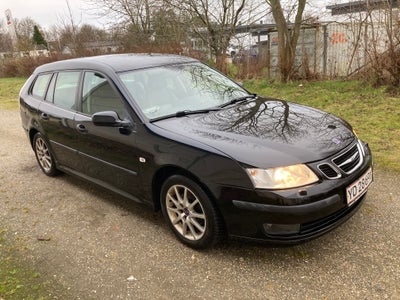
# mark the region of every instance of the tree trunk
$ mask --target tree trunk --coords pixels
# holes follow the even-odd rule
[[[286,82],[291,79],[292,79],[295,72],[295,65],[296,49],[301,28],[302,22],[302,16],[305,8],[306,0],[298,0],[298,6],[294,24],[289,24],[288,19],[286,21],[280,0],[267,0],[267,2],[270,6],[278,31],[278,46],[279,60],[280,78],[282,82]]]

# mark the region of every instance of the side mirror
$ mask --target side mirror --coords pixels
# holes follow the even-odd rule
[[[94,114],[92,117],[92,122],[97,126],[119,127],[121,127],[125,128],[130,126],[130,121],[120,120],[117,113],[113,111],[102,111],[104,112],[99,112]]]

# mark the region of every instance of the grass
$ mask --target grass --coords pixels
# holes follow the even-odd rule
[[[7,230],[0,228],[0,299],[5,299],[9,300],[16,299],[28,299],[26,300],[35,299],[49,299],[49,292],[48,294],[49,283],[42,278],[40,273],[37,272],[30,267],[25,266],[21,257],[21,251],[15,243],[11,243],[5,237]]]
[[[400,172],[400,161],[398,157],[400,153],[400,97],[394,97],[389,95],[384,87],[380,88],[375,88],[359,81],[335,81],[309,82],[301,84],[299,82],[286,84],[276,83],[268,83],[259,79],[258,81],[245,81],[245,87],[252,92],[266,96],[283,99],[319,108],[334,114],[343,118],[351,124],[358,135],[361,139],[369,143],[373,153],[376,165],[381,168],[393,171]]]
[[[26,80],[26,78],[3,78],[1,79],[0,80],[0,109],[4,110],[8,110],[15,109],[18,107],[18,95],[21,88]]]

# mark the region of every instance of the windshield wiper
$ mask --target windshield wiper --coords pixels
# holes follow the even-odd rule
[[[219,108],[206,108],[208,109],[191,110],[187,110],[179,111],[175,113],[175,117],[181,117],[193,114],[198,114],[207,113],[211,111],[217,111],[221,109]]]
[[[221,109],[219,108],[209,108],[205,109],[193,110],[188,110],[178,111],[175,113],[159,117],[149,120],[152,122],[166,119],[171,118],[176,118],[183,117],[189,115],[196,114],[200,114],[207,113],[211,111],[217,111]]]
[[[258,96],[255,94],[250,94],[245,96],[236,98],[231,100],[230,101],[219,106],[221,108],[234,104],[240,102],[245,101],[249,99],[254,99]]]

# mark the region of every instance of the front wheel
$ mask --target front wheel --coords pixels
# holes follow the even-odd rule
[[[161,205],[163,214],[168,224],[180,241],[193,248],[202,249],[212,246],[222,238],[223,226],[217,210],[211,200],[200,186],[189,178],[179,175],[174,175],[167,179],[163,185],[161,192]]]
[[[52,154],[51,153],[48,145],[42,134],[38,133],[36,133],[33,139],[33,147],[37,161],[41,169],[46,175],[50,176],[54,176],[58,174],[58,170],[56,168],[55,161]]]

